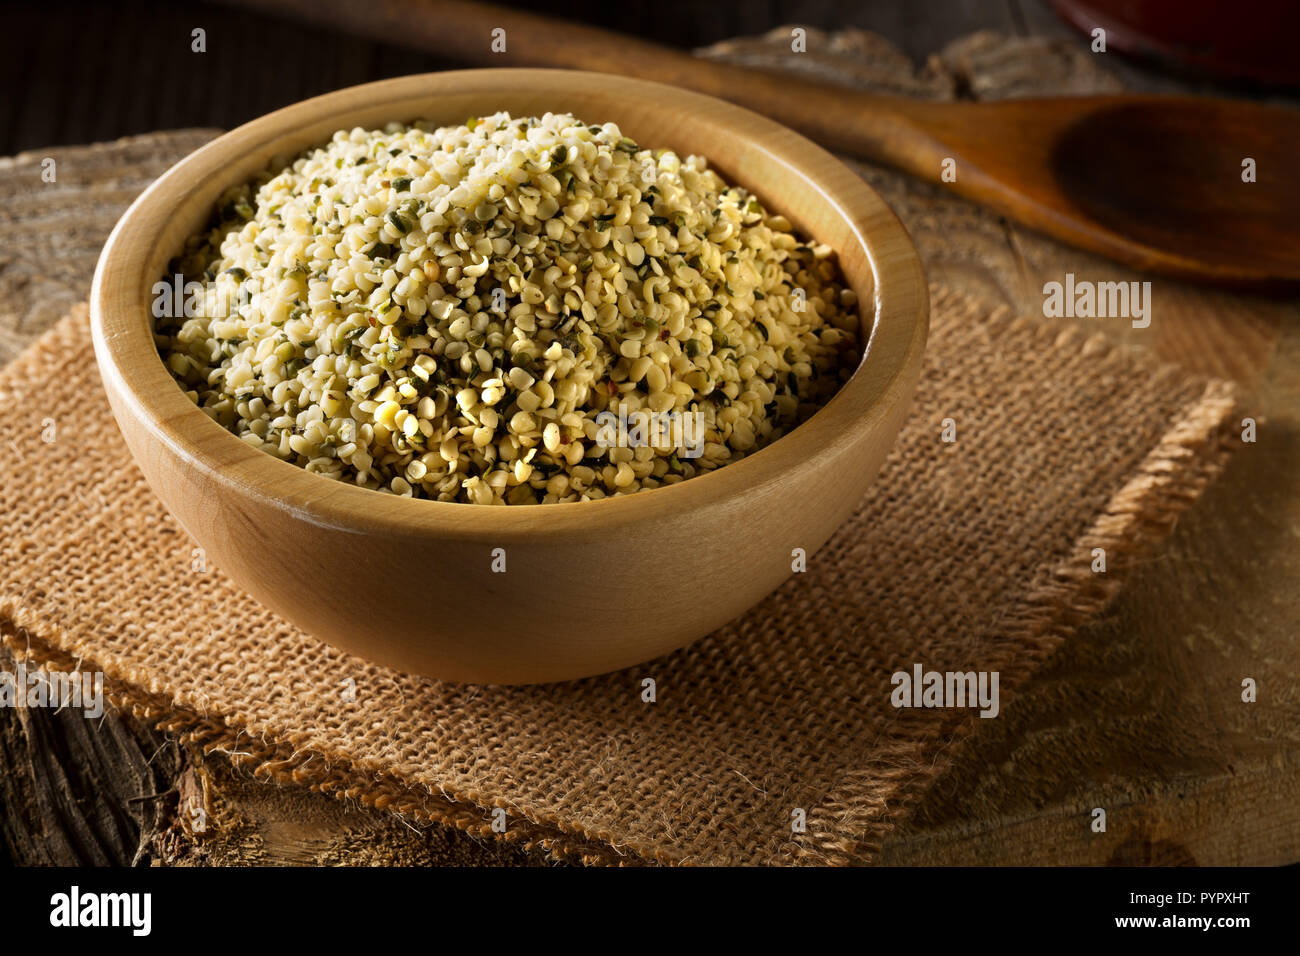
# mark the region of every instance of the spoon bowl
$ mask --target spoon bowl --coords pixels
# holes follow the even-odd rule
[[[1072,244],[1146,270],[1189,280],[1241,286],[1287,286],[1300,282],[1300,243],[1295,242],[1296,222],[1300,220],[1300,186],[1290,174],[1291,162],[1300,152],[1300,111],[1276,106],[1206,98],[1120,95],[971,103],[916,103],[891,114],[891,122],[908,127],[924,149],[902,148],[892,139],[890,160],[920,175],[940,166],[940,152],[955,161],[956,181],[943,185]]]

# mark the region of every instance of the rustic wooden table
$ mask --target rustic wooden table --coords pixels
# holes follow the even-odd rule
[[[1150,329],[1100,322],[1097,329],[1202,373],[1231,378],[1245,385],[1259,430],[1157,555],[1138,571],[1114,606],[1055,654],[998,720],[988,722],[883,849],[884,863],[1279,863],[1300,861],[1300,651],[1295,640],[1300,613],[1300,327],[1295,301],[1232,294],[1155,280]],[[41,147],[0,169],[0,363],[85,295],[98,245],[124,202],[160,169],[158,158],[192,149],[204,134],[180,134],[76,156],[81,169],[53,203],[32,195],[25,179],[50,147],[174,127],[229,126],[306,95],[369,79],[448,66],[423,56],[213,7],[131,3],[110,13],[95,5],[53,2],[22,8],[9,21],[5,84],[24,93],[0,100],[0,154]],[[113,714],[96,723],[67,712],[0,711],[0,844],[15,863],[540,863],[537,856],[436,827],[423,829],[310,792],[273,788],[231,770],[225,756],[196,754],[169,736]],[[1039,3],[776,2],[697,10],[682,0],[608,13],[608,5],[568,4],[598,22],[677,44],[700,45],[786,23],[873,29],[895,45],[863,37],[854,56],[825,66],[845,80],[922,95],[994,97],[1066,90],[1193,88],[1108,57],[1100,58]],[[1032,314],[1042,308],[1042,283],[1068,273],[1114,281],[1132,277],[1116,265],[1061,247],[931,188],[884,171],[862,168],[903,217],[936,279]],[[176,806],[198,799],[210,808],[209,828],[197,834],[176,817]],[[189,52],[190,29],[208,29],[207,60]],[[1239,684],[1248,676],[1259,684],[1258,702],[1242,703]],[[1090,831],[1091,809],[1107,808],[1108,833]],[[764,49],[732,45],[722,52],[763,59]]]

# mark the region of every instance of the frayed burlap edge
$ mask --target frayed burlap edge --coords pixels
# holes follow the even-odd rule
[[[1127,481],[1111,497],[1085,533],[1074,544],[1065,559],[1034,580],[1013,614],[1000,623],[998,648],[984,667],[1002,672],[1002,705],[1054,650],[1111,603],[1126,583],[1129,570],[1170,534],[1179,518],[1218,476],[1241,441],[1234,422],[1241,403],[1237,387],[1225,380],[1208,380],[1199,398],[1168,428]],[[879,853],[887,834],[898,827],[930,784],[950,766],[959,745],[978,724],[978,718],[963,712],[921,711],[921,717],[881,735],[880,748],[868,765],[852,770],[808,816],[808,834],[790,845],[789,862],[810,865],[862,865]],[[1077,347],[1088,357],[1129,349],[1077,325],[1042,326],[1043,337],[1054,336],[1054,347]],[[991,328],[1036,322],[1001,308],[986,319]],[[928,763],[917,759],[918,742],[942,742]],[[975,306],[971,299],[931,288],[934,311],[951,295]],[[1094,549],[1104,549],[1107,572],[1093,573]],[[1177,367],[1161,363],[1153,374],[1178,374]]]
[[[660,848],[613,844],[614,834],[591,832],[543,814],[536,820],[520,815],[502,800],[482,801],[477,794],[428,791],[387,774],[245,732],[219,716],[206,715],[145,688],[142,682],[61,650],[63,632],[57,627],[44,637],[35,633],[24,609],[0,603],[0,640],[19,658],[48,669],[103,671],[106,696],[115,707],[207,754],[222,754],[257,779],[285,786],[304,786],[360,805],[393,812],[417,823],[451,826],[478,837],[498,839],[588,865],[678,864],[684,861]],[[988,666],[1007,672],[1005,687],[1010,691],[1085,621],[1105,608],[1122,587],[1129,568],[1168,534],[1181,514],[1220,472],[1231,451],[1236,392],[1230,382],[1209,381],[1197,402],[1164,433],[1133,476],[1119,489],[1062,562],[1035,583],[1004,630],[1000,653]],[[933,780],[950,765],[954,749],[975,727],[973,718],[932,711],[934,716],[881,736],[881,749],[867,765],[851,771],[809,815],[808,833],[789,845],[787,862],[805,865],[852,865],[870,862],[888,832],[896,828]],[[1067,326],[1050,342],[1053,347],[1078,347],[1090,354],[1123,347]],[[66,323],[59,323],[34,343],[10,368],[36,367]],[[933,306],[964,307],[973,316],[984,310],[975,301],[945,289],[932,291]],[[984,319],[992,330],[1029,321],[1002,309]],[[505,834],[493,832],[486,808],[505,810],[508,823]],[[1092,549],[1106,549],[1108,573],[1091,573]],[[922,741],[942,744],[929,763],[916,759]]]
[[[491,803],[507,811],[506,833],[495,833],[482,806],[446,795],[423,792],[389,776],[333,764],[321,753],[300,751],[228,726],[224,720],[175,705],[164,696],[151,694],[89,661],[61,651],[14,621],[8,608],[0,607],[0,641],[20,659],[48,670],[104,672],[104,694],[112,706],[161,731],[177,735],[180,745],[197,748],[203,755],[220,754],[256,779],[284,786],[304,786],[365,807],[390,811],[417,823],[451,826],[475,836],[505,840],[528,850],[541,849],[559,861],[574,860],[590,865],[636,865],[648,861],[646,856],[619,852],[612,845],[512,814],[509,805]],[[660,858],[650,862],[673,863],[672,859]]]

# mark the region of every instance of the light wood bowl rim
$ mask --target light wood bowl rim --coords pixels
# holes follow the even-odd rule
[[[539,532],[568,536],[624,527],[771,489],[792,472],[818,468],[845,447],[863,440],[886,420],[890,402],[909,401],[908,376],[920,363],[928,331],[928,295],[921,263],[906,231],[879,195],[841,162],[809,140],[753,112],[707,96],[648,81],[577,71],[536,69],[477,69],[413,75],[346,88],[293,104],[238,127],[188,155],[152,184],[129,208],[111,233],[98,262],[91,293],[92,335],[105,387],[125,397],[156,439],[182,461],[228,492],[268,500],[313,524],[369,534],[449,534],[496,543]],[[323,120],[390,103],[394,120],[415,119],[411,104],[445,93],[504,94],[521,85],[580,97],[595,84],[603,95],[636,101],[638,109],[705,115],[719,132],[767,152],[816,189],[848,224],[872,267],[875,317],[862,366],[832,400],[798,428],[758,452],[711,473],[628,496],[574,503],[498,507],[397,497],[311,473],[248,445],[205,415],[184,394],[162,362],[152,338],[149,288],[162,277],[143,273],[159,236],[146,222],[219,179],[222,189],[250,178],[225,172],[236,157],[320,124]],[[781,212],[780,197],[759,194],[767,207]],[[619,121],[618,115],[588,121]]]

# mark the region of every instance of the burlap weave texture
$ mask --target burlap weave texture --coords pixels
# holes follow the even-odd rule
[[[569,684],[519,688],[453,686],[385,670],[332,650],[272,616],[208,566],[149,491],[118,436],[94,369],[84,311],[74,312],[0,375],[0,430],[11,464],[0,483],[0,632],[16,651],[54,666],[103,670],[117,701],[277,780],[306,784],[407,814],[489,834],[489,807],[506,809],[507,836],[593,862],[744,864],[869,862],[884,832],[943,766],[949,747],[979,719],[967,711],[897,710],[889,704],[890,675],[898,669],[999,670],[1004,709],[1037,662],[1110,597],[1129,563],[1162,535],[1218,469],[1234,419],[1233,391],[1115,348],[1090,332],[1007,315],[935,287],[931,342],[913,413],[863,507],[801,573],[741,620],[678,653],[620,673]],[[1091,571],[1095,547],[1107,550],[1107,573]],[[657,701],[642,702],[644,677],[656,679]],[[957,441],[941,441],[941,421],[956,425]],[[791,830],[796,808],[806,812],[806,833]]]

